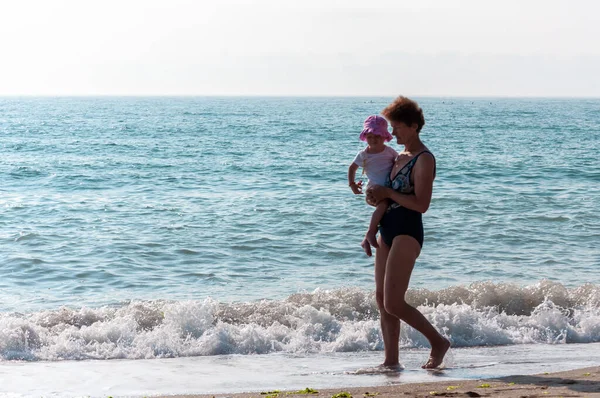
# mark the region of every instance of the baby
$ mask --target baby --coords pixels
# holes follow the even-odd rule
[[[355,179],[356,170],[361,166],[368,179],[367,189],[374,185],[385,185],[386,181],[389,176],[391,169],[398,154],[395,150],[384,143],[393,139],[388,130],[388,123],[383,117],[376,115],[372,115],[367,118],[364,123],[364,127],[359,137],[363,141],[367,142],[367,147],[358,153],[348,170],[348,177],[349,185],[354,194],[363,194],[362,181],[356,182]],[[376,235],[379,223],[385,212],[388,205],[387,201],[382,201],[377,206],[373,214],[364,240],[361,245],[368,256],[372,256],[369,244],[377,249]],[[367,202],[374,207],[376,204]]]

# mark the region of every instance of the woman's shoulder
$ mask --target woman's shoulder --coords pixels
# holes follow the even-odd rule
[[[432,159],[435,161],[435,156],[432,151],[426,147],[416,155],[417,158],[424,157]]]
[[[435,177],[436,171],[436,160],[434,154],[430,150],[426,148],[418,154],[415,158],[415,167],[426,170],[431,168]]]

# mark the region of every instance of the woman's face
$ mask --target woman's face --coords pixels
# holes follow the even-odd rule
[[[398,144],[404,144],[409,141],[416,135],[418,134],[416,130],[418,126],[416,123],[410,126],[402,122],[391,121],[392,131],[392,135],[396,137]]]

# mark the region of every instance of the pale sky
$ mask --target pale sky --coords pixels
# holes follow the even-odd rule
[[[516,96],[571,96],[600,97],[600,2],[595,0],[411,0],[195,0],[0,0],[0,95],[311,95]]]

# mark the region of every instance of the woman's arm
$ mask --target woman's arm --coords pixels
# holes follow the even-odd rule
[[[435,164],[434,158],[428,154],[422,154],[419,158],[413,168],[414,194],[405,194],[399,193],[390,188],[380,186],[376,186],[370,189],[367,193],[368,197],[370,196],[377,202],[385,199],[389,199],[397,203],[402,206],[421,213],[425,213],[428,209],[431,201],[434,176]]]

